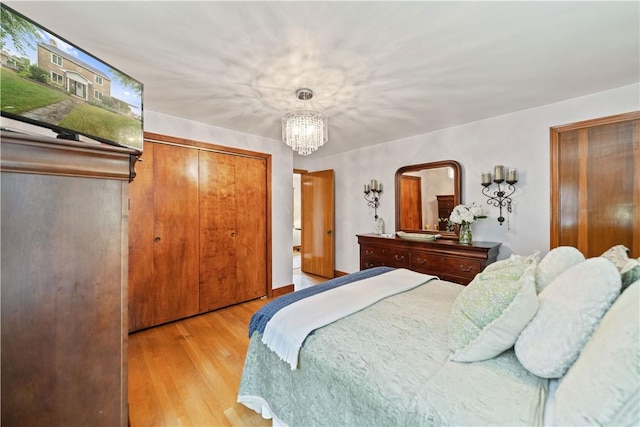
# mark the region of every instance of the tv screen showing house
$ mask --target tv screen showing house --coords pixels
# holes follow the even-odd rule
[[[39,24],[0,3],[1,13],[0,110],[4,117],[51,129],[61,137],[74,139],[77,134],[109,144],[130,147],[143,151],[143,84],[39,25]]]

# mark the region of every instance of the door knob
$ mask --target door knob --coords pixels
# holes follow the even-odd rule
[[[331,235],[332,234],[332,230],[328,230],[327,233],[327,235]]]
[[[161,238],[159,237],[155,237],[154,240],[156,243],[161,241]]]
[[[231,237],[236,237],[236,232],[234,231],[232,232],[231,233]]]

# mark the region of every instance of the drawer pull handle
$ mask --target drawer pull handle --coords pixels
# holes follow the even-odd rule
[[[465,268],[465,266],[461,264],[460,267],[461,270],[465,272],[469,272],[472,271],[473,267],[471,266],[470,266],[467,268]]]
[[[367,255],[373,255],[374,253],[374,251],[368,250],[366,250],[365,253]]]
[[[420,265],[426,264],[427,260],[428,259],[417,259],[416,262],[418,264],[422,264]]]
[[[405,256],[403,254],[402,256],[397,254],[396,253],[395,258],[398,261],[404,260]]]

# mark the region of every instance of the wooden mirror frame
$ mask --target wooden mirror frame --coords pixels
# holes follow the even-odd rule
[[[400,193],[402,175],[407,172],[412,172],[421,171],[427,169],[434,169],[446,167],[452,168],[454,172],[453,182],[454,190],[454,195],[453,206],[460,204],[462,199],[462,170],[461,166],[457,161],[451,160],[432,162],[406,166],[398,169],[395,175],[395,225],[396,231],[414,232],[428,234],[440,234],[443,239],[458,239],[457,235],[455,231],[437,230],[425,230],[401,229],[401,191]]]

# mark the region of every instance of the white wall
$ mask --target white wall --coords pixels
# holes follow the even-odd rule
[[[144,125],[145,131],[231,147],[240,148],[272,155],[272,287],[277,288],[292,284],[292,200],[292,176],[293,168],[292,161],[293,155],[291,149],[280,141],[237,132],[151,111],[145,110],[144,117]]]
[[[371,147],[315,160],[294,158],[295,167],[312,171],[330,169],[335,171],[336,224],[335,228],[336,248],[336,270],[353,273],[359,269],[359,251],[356,234],[374,232],[373,216],[362,196],[362,186],[373,178],[383,183],[385,190],[378,213],[385,220],[385,232],[395,232],[394,176],[397,169],[403,166],[441,160],[456,160],[462,164],[462,202],[468,204],[475,202],[484,206],[489,217],[474,224],[472,228],[474,240],[502,242],[499,258],[503,259],[513,253],[528,254],[538,250],[543,256],[549,249],[550,210],[550,127],[601,117],[640,110],[640,83],[630,86],[585,96],[446,129],[389,142]],[[509,227],[497,224],[498,208],[487,206],[486,197],[481,194],[480,176],[483,171],[491,171],[496,164],[517,168],[519,176]]]

